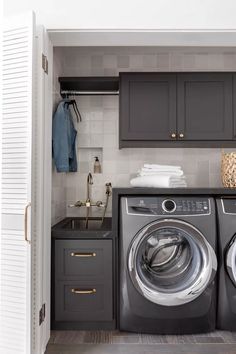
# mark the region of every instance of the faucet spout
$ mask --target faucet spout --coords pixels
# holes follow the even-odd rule
[[[94,184],[93,183],[93,178],[91,173],[89,173],[87,177],[87,194],[86,205],[87,209],[86,214],[86,226],[84,227],[88,228],[88,224],[89,212],[91,204],[90,193],[90,185]]]
[[[93,184],[93,178],[91,173],[89,173],[87,177],[87,201],[90,201],[90,188],[89,186]]]
[[[87,177],[87,183],[91,185],[93,184],[93,178],[91,173],[89,173]]]

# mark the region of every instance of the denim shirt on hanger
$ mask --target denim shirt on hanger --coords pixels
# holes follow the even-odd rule
[[[76,138],[77,132],[74,127],[73,119],[68,105],[64,104],[68,101],[65,99],[59,103],[53,118],[52,133],[53,156],[57,170],[57,172],[76,172],[77,170],[76,143]]]

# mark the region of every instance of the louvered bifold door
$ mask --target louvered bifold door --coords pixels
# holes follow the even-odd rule
[[[31,205],[31,169],[32,125],[33,107],[32,103],[33,85],[33,61],[34,17],[32,13],[7,19],[4,26],[3,38],[2,83],[2,204],[2,224],[0,250],[0,333],[0,353],[9,354],[31,354],[30,346],[31,336],[31,265]]]

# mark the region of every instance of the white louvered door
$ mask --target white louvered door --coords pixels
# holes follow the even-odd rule
[[[31,347],[31,320],[32,316],[31,309],[31,250],[32,246],[31,239],[31,217],[32,187],[32,125],[34,113],[33,98],[34,50],[35,23],[33,13],[14,17],[5,22],[3,34],[2,89],[2,197],[2,225],[0,245],[0,346],[0,353],[9,354],[32,354]]]

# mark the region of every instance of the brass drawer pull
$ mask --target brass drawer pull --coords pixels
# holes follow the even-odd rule
[[[80,289],[72,288],[71,291],[72,293],[77,294],[92,294],[96,293],[96,289],[95,288],[91,289]]]
[[[89,253],[85,253],[71,252],[70,256],[71,255],[73,257],[86,257],[84,258],[89,257],[96,257],[96,253],[95,252]]]

